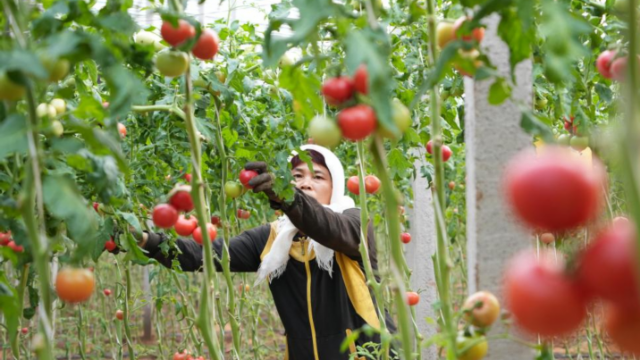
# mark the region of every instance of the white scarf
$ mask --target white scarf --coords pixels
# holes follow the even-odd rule
[[[269,252],[262,261],[257,273],[257,278],[254,285],[261,283],[268,276],[270,283],[274,278],[278,278],[285,270],[290,257],[289,253],[292,245],[294,237],[299,231],[285,214],[278,219],[277,231],[277,235]],[[346,210],[355,207],[354,200],[345,195],[345,185],[344,170],[340,161],[333,152],[326,148],[316,145],[302,145],[301,150],[315,150],[324,156],[325,162],[332,178],[333,187],[330,205],[322,205],[337,213],[341,213]],[[310,239],[308,251],[314,250],[319,268],[328,271],[331,277],[334,258],[334,251],[309,238]],[[293,155],[297,154],[294,150]]]

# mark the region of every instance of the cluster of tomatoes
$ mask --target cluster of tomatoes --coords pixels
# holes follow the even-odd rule
[[[571,116],[568,118],[565,117],[564,122],[564,129],[570,134],[563,134],[558,137],[558,143],[561,145],[570,146],[576,150],[581,152],[586,149],[589,145],[589,138],[580,134],[578,129],[578,125],[574,123],[575,117]]]
[[[455,22],[443,21],[438,24],[436,31],[436,39],[438,47],[442,49],[453,40],[462,40],[468,42],[480,43],[484,39],[485,29],[482,27],[477,27],[471,30],[470,34],[465,34],[461,33],[460,29],[464,23],[472,19],[469,17],[464,16],[457,19]],[[459,57],[464,60],[470,61],[476,69],[482,66],[482,61],[478,59],[480,56],[480,52],[475,48],[469,50],[461,49],[458,50]],[[463,76],[471,77],[473,75],[458,64],[454,63],[454,68]]]
[[[547,338],[566,335],[578,329],[586,317],[589,304],[595,300],[604,300],[608,303],[605,327],[611,337],[623,350],[640,356],[640,344],[637,340],[640,333],[640,279],[637,274],[636,232],[633,224],[623,218],[618,218],[608,226],[571,262],[572,266],[568,267],[564,261],[564,255],[543,251],[538,255],[530,251],[519,254],[509,263],[505,273],[504,283],[505,299],[518,325],[527,331]],[[507,197],[514,211],[523,222],[536,231],[546,231],[543,242],[554,241],[553,233],[573,229],[586,224],[597,216],[602,206],[607,179],[605,170],[596,158],[591,166],[569,153],[567,149],[551,147],[538,155],[529,153],[518,156],[508,166],[505,181]]]
[[[259,174],[255,171],[251,170],[241,170],[239,177],[240,184],[236,181],[227,181],[224,186],[224,190],[227,197],[233,199],[237,198],[244,194],[247,191],[252,188],[249,184],[249,181],[254,177]],[[250,211],[242,209],[238,209],[236,215],[238,219],[249,219],[251,215]]]
[[[21,245],[17,245],[13,239],[12,238],[11,232],[10,231],[5,233],[1,232],[0,233],[0,247],[6,246],[13,250],[14,252],[19,253],[24,251],[24,247]]]
[[[614,50],[605,50],[600,54],[596,60],[596,67],[598,71],[604,78],[611,79],[618,81],[623,81],[625,78],[627,73],[628,55],[624,55],[620,54]]]
[[[152,218],[155,225],[160,228],[168,229],[173,227],[177,234],[184,236],[192,236],[194,240],[199,244],[203,243],[202,227],[198,226],[197,218],[179,213],[181,212],[188,213],[195,209],[191,195],[191,186],[178,184],[168,195],[169,201],[165,204],[159,204],[154,207],[152,214]],[[217,230],[215,225],[207,222],[206,227],[210,240],[214,241],[217,235]]]
[[[180,76],[187,71],[189,63],[189,58],[187,54],[181,51],[174,49],[166,49],[159,52],[156,58],[156,68],[164,75],[170,77],[175,77]],[[184,44],[196,37],[196,29],[186,20],[180,19],[177,24],[177,27],[169,21],[164,21],[161,28],[161,35],[164,40],[174,48]],[[212,60],[219,50],[219,38],[215,31],[208,29],[204,29],[191,49],[192,54],[197,58],[204,60]]]
[[[489,327],[497,320],[500,314],[500,305],[498,300],[492,293],[485,291],[480,291],[469,296],[463,304],[462,308],[463,318],[467,323],[467,325],[473,325],[473,328],[465,326],[464,330],[460,331],[457,338],[457,349],[458,355],[457,359],[462,360],[478,360],[484,358],[488,351],[488,343],[484,335]]]
[[[369,175],[364,178],[365,190],[367,194],[373,194],[377,193],[380,187],[381,183],[379,179],[374,175]],[[347,182],[347,190],[356,195],[360,195],[359,180],[359,176],[351,176]]]

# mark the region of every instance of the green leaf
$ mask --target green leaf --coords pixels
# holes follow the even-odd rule
[[[49,77],[47,70],[44,68],[39,59],[34,53],[19,49],[15,49],[11,51],[0,51],[0,72],[5,71],[20,71],[26,74],[32,75],[41,79],[45,79]]]
[[[127,221],[131,227],[132,226],[134,228],[136,233],[141,234],[142,232],[142,228],[138,219],[133,213],[123,212],[118,211],[117,214]]]
[[[128,70],[119,65],[114,65],[104,71],[111,94],[109,109],[112,116],[126,116],[132,105],[145,103],[148,95],[148,91],[144,83]]]
[[[6,330],[11,329],[8,331],[10,343],[14,341],[17,335],[18,331],[20,315],[19,313],[20,305],[18,301],[18,296],[15,289],[11,286],[9,281],[5,276],[4,272],[0,271],[0,310],[4,314]]]
[[[74,241],[80,245],[86,245],[87,241],[97,229],[97,224],[95,218],[86,205],[86,201],[82,197],[75,183],[65,177],[54,175],[49,175],[44,178],[43,185],[43,194],[45,204],[49,213],[56,218],[65,221],[71,237]]]
[[[532,51],[532,46],[536,40],[535,35],[535,28],[531,26],[531,22],[534,17],[533,0],[522,0],[516,9],[509,7],[503,9],[500,14],[501,18],[497,31],[499,36],[506,42],[509,47],[510,53],[509,57],[512,75],[516,65],[523,60],[530,58]]]
[[[491,105],[498,105],[502,103],[511,96],[511,89],[510,85],[506,82],[504,78],[500,77],[490,86],[489,92],[488,101]]]
[[[7,118],[0,126],[0,160],[5,158],[8,155],[15,152],[22,154],[26,153],[28,144],[27,139],[27,131],[26,122],[27,120],[22,114],[14,113]]]
[[[542,122],[534,115],[529,111],[523,111],[520,125],[523,130],[528,133],[534,136],[540,136],[545,142],[550,143],[554,142],[554,137],[553,133],[549,127]]]
[[[605,85],[605,84],[600,83],[596,83],[595,86],[595,90],[601,100],[608,104],[613,100],[613,92],[610,87]]]

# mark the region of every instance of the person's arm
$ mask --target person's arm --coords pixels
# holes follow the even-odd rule
[[[334,250],[353,258],[359,258],[360,229],[361,223],[359,209],[349,209],[342,213],[337,213],[323,206],[315,199],[296,188],[295,196],[293,202],[282,205],[282,209],[294,225],[303,233],[323,245]],[[371,225],[369,223],[368,234],[368,239],[373,240]]]
[[[141,246],[147,251],[150,258],[153,258],[166,267],[171,268],[173,260],[178,260],[181,270],[191,272],[203,270],[203,259],[204,255],[202,246],[190,239],[177,239],[176,245],[180,253],[173,247],[166,255],[161,248],[161,244],[168,239],[165,234],[149,232],[144,237]],[[256,272],[261,262],[260,257],[270,233],[270,225],[264,225],[244,232],[229,241],[230,270],[234,272]],[[220,260],[222,257],[223,243],[224,239],[221,236],[212,243],[215,253]],[[222,266],[219,260],[214,260],[215,266],[217,271],[222,271]]]

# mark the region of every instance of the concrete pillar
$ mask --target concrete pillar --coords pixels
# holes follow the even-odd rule
[[[502,285],[502,272],[505,264],[512,255],[530,245],[528,233],[516,223],[512,215],[507,209],[501,184],[504,168],[513,155],[525,148],[532,146],[531,137],[520,128],[521,114],[516,103],[531,105],[532,95],[532,63],[528,60],[519,64],[516,69],[517,84],[513,84],[512,100],[497,106],[490,105],[488,101],[489,89],[494,80],[475,81],[469,78],[465,78],[465,96],[466,128],[465,132],[467,175],[467,231],[468,281],[470,293],[480,290],[489,290],[501,299]],[[508,47],[496,34],[499,17],[493,16],[486,19],[487,31],[481,46],[501,75],[510,80]],[[497,360],[507,359],[511,360],[532,359],[534,354],[531,349],[509,340],[492,340],[489,344],[489,352],[487,358]],[[492,334],[502,333],[504,329],[501,325],[493,326]]]
[[[416,323],[421,334],[427,339],[438,333],[435,326],[426,322],[424,318],[430,318],[435,320],[437,316],[433,310],[432,306],[438,299],[432,255],[436,253],[436,231],[432,192],[426,179],[418,175],[412,186],[415,200],[413,209],[406,209],[412,227],[408,231],[412,237],[411,243],[405,245],[405,256],[408,266],[412,270],[411,283],[413,290],[420,293],[420,302],[414,306],[416,315]],[[422,350],[422,360],[436,360],[438,355],[435,345]],[[420,167],[426,164],[425,155],[421,154],[413,166],[419,171]]]

